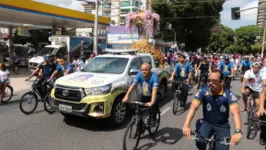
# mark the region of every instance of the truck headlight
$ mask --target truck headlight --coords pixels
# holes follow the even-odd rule
[[[86,96],[87,95],[103,95],[109,93],[112,87],[112,84],[107,84],[109,85],[99,87],[91,88],[89,88],[85,89]]]

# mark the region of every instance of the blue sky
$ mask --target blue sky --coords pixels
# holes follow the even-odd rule
[[[224,9],[221,13],[221,23],[234,29],[237,28],[241,27],[239,26],[250,25],[255,25],[256,23],[257,13],[257,9],[254,9],[243,12],[241,12],[241,20],[231,20],[231,8],[234,7],[240,7],[241,9],[245,9],[258,6],[258,0],[232,0],[225,2],[225,3],[223,7]]]
[[[248,25],[256,25],[257,9],[255,9],[247,11],[241,13],[241,20],[231,20],[231,8],[234,7],[241,7],[241,9],[245,9],[247,8],[254,7],[258,6],[258,0],[229,0],[224,4],[223,8],[225,9],[221,12],[221,23],[234,29],[235,29],[241,26]],[[80,2],[78,2],[74,0],[35,0],[37,1],[49,4],[67,8],[76,10],[81,11],[83,11],[83,9]]]

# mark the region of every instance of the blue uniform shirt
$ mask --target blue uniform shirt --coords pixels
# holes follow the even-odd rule
[[[235,68],[234,67],[234,65],[230,60],[228,64],[224,64],[226,63],[223,61],[219,64],[219,66],[224,77],[229,76],[231,73],[231,69]]]
[[[150,79],[148,80],[145,79],[141,72],[139,72],[136,76],[134,80],[134,83],[137,85],[139,83],[141,84],[143,96],[151,96],[152,92],[152,88],[157,87],[159,86],[158,77],[155,73],[152,73]]]
[[[206,121],[212,124],[221,125],[227,123],[228,123],[229,115],[229,106],[233,104],[238,104],[238,99],[234,94],[234,93],[227,89],[225,89],[220,93],[217,95],[212,95],[212,93],[210,91],[209,87],[204,87],[200,89],[195,96],[194,99],[195,100],[199,101],[202,105],[203,109],[203,116]]]
[[[190,72],[192,72],[192,68],[190,64],[187,62],[186,61],[184,65],[182,65],[179,63],[176,64],[174,69],[176,72],[176,77],[178,78],[182,77],[181,78],[187,79]]]
[[[249,61],[248,62],[244,60],[244,61],[241,62],[242,70],[242,71],[246,71],[250,69],[251,69],[252,63],[253,62]]]
[[[43,73],[43,78],[45,78],[45,79],[50,77],[54,71],[55,69],[55,65],[53,64],[44,64],[43,62],[39,64],[38,68],[41,69],[42,69]]]
[[[73,65],[71,63],[67,63],[65,67],[61,65],[59,65],[56,67],[56,71],[59,72],[65,71],[64,72],[68,70],[69,68],[70,70],[69,74],[74,72]]]

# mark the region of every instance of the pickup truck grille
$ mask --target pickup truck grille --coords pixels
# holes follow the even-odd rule
[[[81,102],[79,101],[83,98],[82,94],[82,90],[78,89],[73,89],[69,87],[59,87],[61,86],[55,88],[55,98],[56,98],[68,101]]]

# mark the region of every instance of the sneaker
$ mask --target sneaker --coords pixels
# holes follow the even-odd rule
[[[266,141],[264,139],[260,138],[259,143],[261,146],[265,146],[266,145]]]

